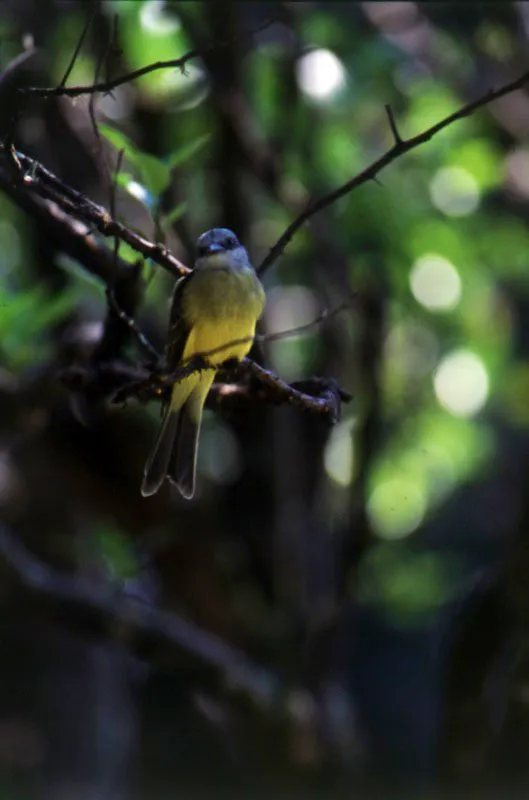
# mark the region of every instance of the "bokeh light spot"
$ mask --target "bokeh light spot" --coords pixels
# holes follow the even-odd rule
[[[232,484],[239,478],[242,471],[242,460],[239,443],[231,428],[217,419],[213,420],[210,415],[206,414],[201,446],[198,452],[198,465],[199,471],[217,484],[226,485]]]
[[[142,203],[146,205],[150,205],[151,196],[149,192],[145,186],[134,180],[129,180],[126,185],[127,192]]]
[[[178,17],[173,13],[168,13],[168,9],[165,0],[147,0],[142,6],[140,13],[140,23],[142,28],[156,35],[168,35],[176,33],[181,27],[181,23]]]
[[[384,344],[384,352],[386,368],[389,375],[396,374],[408,380],[418,376],[429,375],[437,363],[439,355],[439,345],[437,337],[434,332],[421,323],[413,319],[407,319],[392,326]]]
[[[475,211],[479,204],[480,194],[478,183],[471,173],[460,167],[446,167],[437,171],[430,183],[430,195],[433,205],[448,216],[455,217],[465,216]]]
[[[333,98],[344,86],[346,81],[344,68],[341,62],[334,53],[326,49],[316,49],[307,53],[300,58],[297,65],[297,77],[300,88],[307,95],[316,100],[323,101]]]
[[[426,254],[416,260],[410,273],[410,288],[416,300],[422,305],[432,311],[446,311],[454,309],[460,301],[462,286],[458,272],[451,262],[441,256],[434,254]]]
[[[313,291],[307,287],[300,285],[273,287],[268,294],[265,315],[266,326],[270,333],[278,333],[282,331],[290,331],[295,328],[306,325],[316,319],[318,314],[318,305],[316,297]]]
[[[368,500],[368,511],[371,523],[375,531],[380,537],[388,539],[398,539],[407,536],[417,528],[423,519],[426,511],[426,499],[425,494],[421,487],[410,477],[403,476],[392,478],[377,485]]]
[[[434,377],[434,388],[438,400],[445,409],[456,416],[469,417],[474,415],[480,411],[486,403],[489,392],[489,379],[481,359],[472,352],[464,350],[460,350],[446,355],[439,364]]]
[[[264,323],[269,334],[286,334],[267,343],[268,354],[274,369],[287,380],[294,380],[301,378],[308,365],[307,359],[311,360],[314,347],[309,344],[317,332],[315,328],[309,328],[296,333],[295,329],[313,322],[318,316],[318,304],[316,296],[313,291],[304,286],[294,285],[283,287],[274,287],[268,294]]]
[[[333,428],[326,445],[324,453],[324,464],[326,472],[333,481],[340,486],[345,487],[349,486],[353,478],[354,464],[354,443],[352,433],[355,422],[354,417],[341,422]]]
[[[509,153],[505,160],[505,183],[508,190],[525,199],[529,197],[529,154],[522,148],[517,148]]]
[[[189,110],[196,107],[205,100],[209,93],[210,88],[205,71],[201,63],[197,62],[198,63],[186,65],[186,71],[184,75],[179,69],[165,71],[160,78],[160,87],[162,91],[168,95],[176,95],[178,110]]]
[[[99,108],[107,118],[118,121],[125,119],[129,116],[133,108],[135,93],[134,89],[128,85],[124,85],[115,88],[111,93],[102,95],[98,100]]]

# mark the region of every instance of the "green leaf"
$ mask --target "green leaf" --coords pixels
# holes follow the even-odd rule
[[[7,290],[1,294],[2,310],[0,317],[0,337],[3,352],[12,369],[21,369],[47,357],[48,346],[47,329],[58,322],[73,309],[79,294],[74,288],[51,298],[40,286],[32,289],[11,294]]]
[[[104,138],[118,150],[123,150],[126,157],[134,164],[137,152],[137,148],[133,142],[122,132],[105,124],[100,123],[98,126],[99,131]]]
[[[408,626],[427,624],[443,605],[450,601],[458,587],[460,579],[460,563],[451,555],[433,551],[418,552],[404,545],[383,543],[373,547],[360,563],[358,594],[361,602],[378,607],[397,625]]]
[[[104,138],[117,149],[123,152],[128,161],[136,167],[143,182],[156,201],[168,185],[171,177],[169,167],[160,159],[151,154],[143,152],[135,146],[133,142],[122,132],[109,126],[102,124],[99,129]],[[118,183],[123,184],[118,175]]]
[[[135,180],[134,176],[128,172],[119,171],[121,172],[115,177],[115,181],[117,185],[126,190],[127,190],[130,183]]]
[[[143,181],[153,196],[158,199],[169,184],[171,176],[170,168],[161,160],[151,154],[136,151],[135,163],[139,170]]]
[[[39,292],[39,307],[35,316],[34,330],[41,330],[57,323],[72,311],[78,299],[78,293],[74,288],[63,292],[56,297],[46,300],[42,293]]]
[[[138,561],[131,542],[121,531],[109,525],[101,525],[94,530],[94,538],[98,554],[102,559],[112,580],[119,582],[135,577],[139,571]]]
[[[119,257],[125,261],[130,264],[135,264],[142,259],[141,254],[127,243],[121,241],[119,244],[119,248],[118,253]]]
[[[193,141],[181,147],[168,156],[166,160],[167,165],[174,168],[187,161],[203,149],[209,142],[211,138],[211,134],[204,134]]]

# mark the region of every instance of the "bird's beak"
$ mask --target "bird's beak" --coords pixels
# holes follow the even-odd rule
[[[207,255],[210,255],[215,253],[220,252],[224,249],[223,248],[220,244],[216,243],[211,243],[213,244],[210,244],[206,251]]]

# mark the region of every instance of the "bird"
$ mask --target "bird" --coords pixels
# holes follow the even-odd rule
[[[200,235],[196,244],[196,258],[193,270],[177,281],[172,299],[165,356],[167,369],[173,372],[197,355],[201,355],[212,367],[191,374],[174,383],[164,412],[161,426],[144,470],[141,493],[145,497],[156,494],[166,478],[177,487],[184,498],[191,499],[195,493],[196,463],[199,434],[204,405],[218,367],[228,360],[242,360],[250,350],[255,336],[255,326],[264,309],[266,298],[264,288],[251,263],[247,252],[233,232],[226,228],[213,228]]]

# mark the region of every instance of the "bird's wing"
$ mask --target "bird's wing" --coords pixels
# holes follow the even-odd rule
[[[190,332],[190,328],[183,317],[182,310],[182,298],[188,284],[194,273],[191,273],[178,280],[175,286],[173,296],[170,313],[169,328],[166,349],[166,362],[168,369],[173,370],[177,369],[181,360],[185,345]]]

